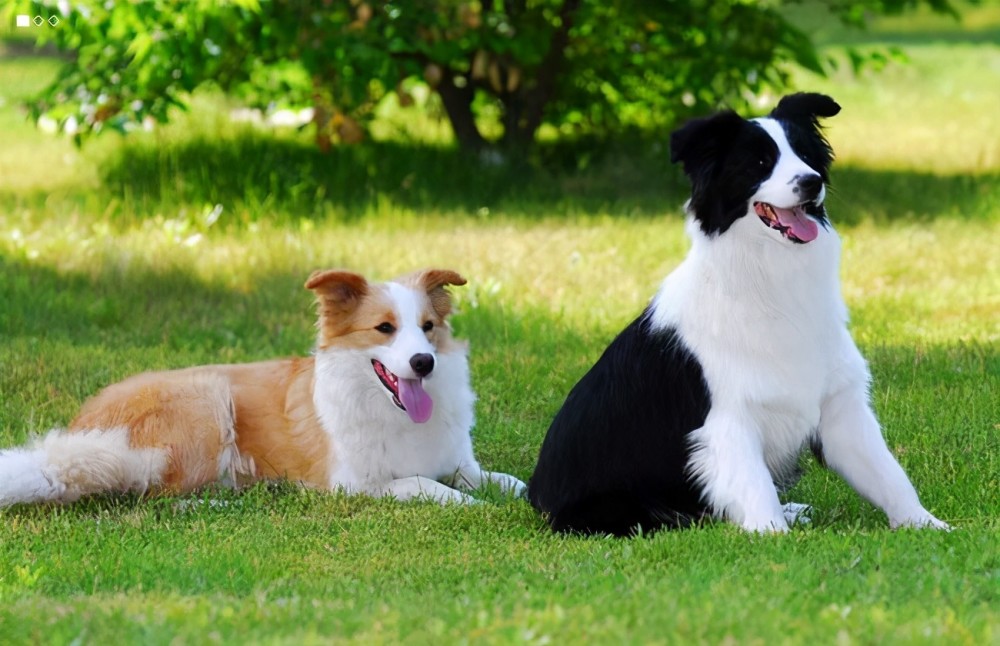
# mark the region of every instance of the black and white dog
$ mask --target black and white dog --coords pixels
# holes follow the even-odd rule
[[[686,227],[693,244],[687,257],[664,281],[647,309],[613,341],[596,364],[572,390],[548,431],[528,491],[529,499],[555,530],[623,535],[685,525],[704,516],[724,518],[750,531],[784,531],[805,505],[781,505],[777,491],[797,478],[799,456],[806,444],[865,498],[885,511],[892,527],[911,526],[949,527],[923,508],[908,478],[887,447],[869,402],[869,370],[846,328],[848,317],[838,281],[839,239],[827,220],[824,201],[833,152],[821,132],[818,118],[835,116],[841,107],[826,95],[802,93],[784,97],[768,117],[748,121],[730,111],[690,122],[671,135],[672,161],[681,163],[692,184]]]

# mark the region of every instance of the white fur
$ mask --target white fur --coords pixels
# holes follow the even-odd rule
[[[389,345],[373,348],[372,355],[400,378],[414,379],[418,377],[410,365],[410,358],[416,354],[436,354],[434,346],[430,343],[421,327],[424,321],[418,296],[413,290],[396,283],[388,283],[386,287],[392,301],[395,305],[399,326]]]
[[[520,496],[526,485],[512,476],[482,471],[473,453],[470,432],[474,424],[475,396],[472,392],[466,350],[458,344],[454,351],[438,353],[422,330],[417,295],[408,288],[390,282],[389,292],[395,305],[399,328],[390,344],[363,350],[328,349],[317,351],[314,405],[332,444],[332,457],[330,487],[379,496],[392,495],[400,499],[422,496],[437,500],[471,502],[472,498],[443,484],[445,480],[465,489],[475,489],[487,480],[495,481],[507,492]],[[371,359],[376,358],[400,378],[415,378],[408,359],[419,352],[435,356],[435,368],[423,381],[423,387],[434,402],[433,414],[426,423],[416,424],[394,405],[386,405],[384,397],[392,398],[372,370]]]
[[[45,450],[38,448],[16,448],[0,452],[0,507],[21,503],[31,503],[60,498],[65,490],[65,486],[46,473],[47,469]]]
[[[28,447],[11,449],[0,452],[0,507],[21,503],[30,503],[46,501],[71,502],[85,495],[101,492],[143,491],[159,482],[167,465],[167,454],[161,449],[134,449],[129,447],[127,432],[122,428],[68,433],[58,429],[51,431],[44,437],[34,440]]]
[[[513,476],[482,471],[473,454],[470,432],[474,424],[474,397],[464,345],[453,341],[450,351],[438,353],[422,329],[421,293],[391,282],[386,287],[396,311],[399,328],[390,343],[361,350],[317,350],[313,401],[319,421],[332,443],[329,487],[377,495],[393,495],[402,500],[421,495],[438,501],[473,502],[473,498],[457,489],[474,489],[491,480],[507,492],[520,496],[526,486]],[[167,450],[131,448],[126,428],[111,428],[68,433],[57,429],[24,447],[0,451],[0,506],[47,501],[70,502],[90,493],[141,491],[160,484],[168,465]],[[418,425],[392,403],[392,398],[374,372],[371,361],[374,357],[400,378],[417,378],[409,364],[410,356],[425,353],[435,356],[435,366],[422,385],[435,404],[429,421]],[[236,442],[235,413],[227,385],[213,389],[211,381],[201,385],[210,394],[216,390],[226,395],[212,405],[222,435],[217,467],[219,482],[233,486],[254,474],[253,458],[241,455]]]
[[[948,527],[922,507],[912,485],[888,449],[868,400],[869,372],[847,329],[847,309],[841,297],[838,277],[839,239],[833,229],[820,226],[818,238],[806,244],[795,244],[761,223],[751,207],[754,201],[793,205],[797,201],[789,191],[794,176],[813,171],[793,153],[779,125],[766,118],[757,122],[776,140],[782,154],[773,176],[750,201],[747,214],[722,235],[707,237],[691,216],[686,223],[693,247],[683,263],[664,280],[651,305],[654,326],[675,328],[701,365],[711,397],[711,408],[704,426],[690,434],[693,448],[691,471],[705,490],[706,499],[716,514],[753,531],[787,531],[788,523],[771,475],[796,457],[813,430],[817,429],[827,464],[843,476],[860,494],[886,512],[892,526]]]
[[[788,208],[795,206],[800,202],[800,197],[793,191],[794,185],[793,178],[812,175],[818,177],[817,171],[809,166],[795,154],[789,143],[781,125],[773,119],[767,118],[760,118],[752,120],[768,133],[778,146],[779,154],[778,161],[769,179],[760,186],[754,200],[768,203],[779,207]],[[820,203],[824,201],[827,189],[823,186],[815,202]]]

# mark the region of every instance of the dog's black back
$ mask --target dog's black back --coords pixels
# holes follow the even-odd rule
[[[699,365],[674,333],[651,331],[646,312],[618,335],[593,367],[572,390],[551,425],[541,449],[538,463],[527,492],[533,506],[545,515],[553,530],[623,535],[687,525],[705,512],[699,492],[684,473],[689,457],[686,435],[703,424],[711,403]]]

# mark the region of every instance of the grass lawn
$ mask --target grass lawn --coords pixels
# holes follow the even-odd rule
[[[887,22],[856,46],[892,42],[911,59],[877,74],[796,77],[800,88],[828,91],[845,107],[827,130],[838,156],[828,209],[844,240],[842,278],[854,332],[874,371],[873,398],[887,437],[931,512],[957,527],[952,533],[888,530],[885,518],[835,476],[813,464],[788,498],[814,504],[813,523],[783,536],[749,536],[723,523],[631,540],[552,536],[526,503],[484,494],[489,503],[466,508],[309,492],[281,483],[210,495],[223,504],[183,504],[179,499],[95,498],[69,506],[0,509],[0,643],[418,642],[549,643],[1000,643],[1000,120],[1000,48],[996,42],[1000,10],[990,5],[971,11],[965,31],[933,21]],[[110,134],[80,151],[25,124],[16,104],[55,72],[53,61],[0,52],[0,447],[69,421],[83,400],[104,385],[138,371],[203,363],[247,361],[309,352],[314,332],[311,298],[301,284],[312,269],[343,265],[380,280],[428,264],[458,269],[471,283],[457,290],[457,335],[471,340],[473,380],[479,396],[474,444],[483,466],[528,478],[549,421],[568,391],[619,329],[632,319],[687,250],[679,211],[686,185],[666,160],[665,136],[586,149],[568,144],[545,146],[522,167],[478,167],[447,149],[390,139],[320,155],[297,133],[262,135],[229,124],[215,97],[202,98],[190,119],[124,140]],[[842,58],[844,39],[824,33],[829,55]]]

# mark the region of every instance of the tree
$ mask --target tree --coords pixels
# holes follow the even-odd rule
[[[403,105],[411,100],[402,82],[421,78],[437,93],[461,147],[475,150],[491,144],[519,149],[530,145],[542,123],[585,131],[608,132],[625,125],[660,125],[725,104],[738,105],[761,90],[786,86],[791,63],[823,74],[825,68],[809,36],[786,19],[782,4],[793,0],[455,0],[192,1],[152,0],[143,2],[41,3],[41,16],[57,15],[63,26],[39,33],[74,54],[54,83],[31,106],[36,117],[45,114],[76,128],[78,137],[109,128],[123,130],[147,118],[165,122],[171,107],[184,107],[188,94],[210,82],[256,106],[276,101],[313,106],[318,144],[359,139],[375,104],[389,92],[397,92]],[[828,0],[827,9],[844,22],[861,24],[870,13],[897,12],[920,4],[921,0]],[[498,142],[487,142],[476,119],[490,109],[497,112],[504,131]],[[936,10],[955,13],[946,0],[922,0]],[[39,6],[39,2],[8,6],[8,15]]]

